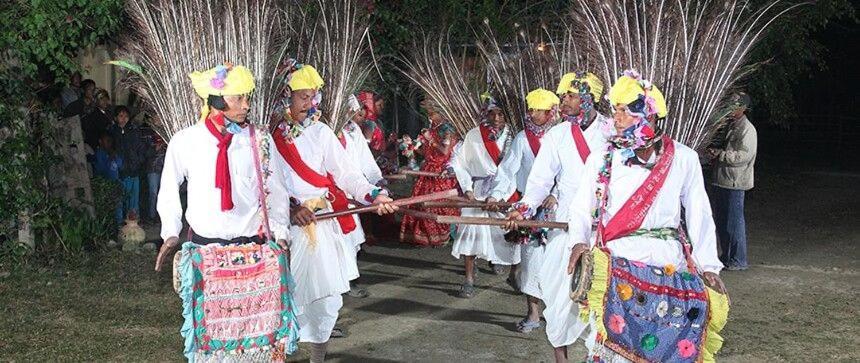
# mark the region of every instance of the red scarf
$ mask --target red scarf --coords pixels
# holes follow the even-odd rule
[[[497,166],[501,162],[500,155],[501,157],[501,152],[498,146],[494,140],[490,140],[489,136],[492,131],[490,125],[481,124],[479,127],[483,142],[484,145],[491,158]]]
[[[220,133],[215,126],[216,122],[223,127],[224,121],[224,116],[220,112],[218,115],[210,116],[205,122],[206,128],[218,141],[218,152],[216,161],[215,178],[215,187],[221,190],[221,210],[226,211],[231,210],[234,206],[232,198],[230,170],[229,171],[228,151],[233,135],[230,133]]]
[[[485,148],[490,156],[493,160],[496,166],[500,165],[501,159],[501,152],[498,146],[494,140],[490,140],[489,136],[491,132],[491,128],[489,125],[481,124],[479,127]],[[515,190],[514,192],[507,201],[512,203],[517,201],[521,198],[519,192]]]
[[[365,118],[373,121],[377,121],[378,117],[374,99],[374,93],[369,91],[363,91],[358,94],[357,98],[360,102],[365,110],[366,114]]]
[[[664,136],[662,140],[664,151],[659,157],[656,163],[643,183],[625,203],[606,225],[601,221],[598,227],[598,234],[602,234],[604,243],[623,237],[639,229],[665,181],[670,170],[675,150],[674,144],[670,137]]]
[[[309,167],[302,159],[294,143],[288,142],[280,132],[276,131],[273,135],[273,140],[277,149],[286,161],[302,180],[315,187],[328,189],[329,193],[332,197],[331,204],[334,211],[340,211],[348,209],[349,207],[346,195],[341,189],[336,186],[332,175],[322,176]],[[351,214],[345,216],[337,217],[338,222],[344,234],[351,232],[357,227]]]
[[[532,151],[535,157],[536,156],[537,156],[541,146],[541,139],[535,133],[528,130],[525,130],[525,132],[526,138]]]
[[[580,125],[574,122],[571,122],[571,131],[574,141],[575,145],[583,163],[585,163],[587,159],[590,154],[590,150],[586,141]]]

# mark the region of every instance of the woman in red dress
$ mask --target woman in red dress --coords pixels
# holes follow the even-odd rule
[[[417,178],[413,188],[412,196],[418,196],[451,189],[458,188],[457,179],[447,172],[448,163],[458,139],[453,126],[444,120],[441,114],[434,109],[429,102],[422,102],[422,106],[428,113],[431,128],[422,130],[420,138],[422,146],[416,151],[425,158],[420,170],[430,172],[444,174],[444,177],[435,177],[421,176]],[[444,246],[449,241],[451,234],[451,225],[438,223],[425,219],[420,219],[406,214],[402,221],[400,234],[401,242],[423,247],[430,246],[435,247]],[[461,212],[456,208],[428,208],[424,211],[440,215],[451,215],[458,216]]]

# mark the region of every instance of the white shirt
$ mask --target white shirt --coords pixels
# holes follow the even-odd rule
[[[537,209],[550,194],[557,182],[559,208],[556,215],[557,219],[561,221],[567,220],[567,208],[577,190],[581,175],[584,171],[584,164],[577,149],[572,135],[570,122],[563,122],[549,129],[542,139],[542,146],[533,164],[521,202],[527,205],[532,209]],[[606,138],[603,131],[612,120],[598,114],[593,122],[582,132],[592,155],[601,153],[605,150]]]
[[[506,200],[516,191],[525,192],[529,174],[533,166],[536,155],[533,152],[526,136],[525,131],[520,131],[515,137],[511,144],[510,149],[505,156],[498,168],[498,173],[495,179],[496,183],[491,194],[492,197],[497,200]]]
[[[709,202],[705,188],[697,152],[675,141],[675,153],[670,170],[664,183],[642,224],[640,229],[680,228],[681,206],[684,207],[688,238],[693,247],[692,255],[696,265],[704,271],[719,272],[723,266],[717,255],[715,227]],[[570,205],[569,214],[569,235],[573,243],[593,241],[592,212],[596,205],[595,191],[598,186],[597,175],[603,164],[605,152],[592,152],[587,161],[586,170],[580,180],[580,187]],[[606,244],[614,255],[656,266],[674,264],[679,268],[686,266],[680,242],[641,236],[618,238]],[[613,157],[607,209],[603,221],[607,224],[621,207],[643,183],[651,171],[641,166],[624,166],[620,150],[616,150]]]
[[[340,142],[329,126],[321,122],[312,122],[293,141],[302,159],[307,166],[320,175],[332,174],[336,185],[348,194],[354,196],[359,203],[371,204],[364,198],[373,192],[377,187],[369,183],[357,166],[347,154]],[[287,183],[291,196],[303,202],[309,199],[323,197],[328,193],[328,189],[314,186],[305,181],[287,164],[286,167]],[[279,129],[274,132],[281,132]]]
[[[374,158],[370,149],[369,144],[360,127],[352,121],[349,121],[342,131],[346,140],[346,153],[350,156],[353,163],[358,166],[369,183],[376,185],[383,179],[382,173]]]
[[[461,142],[455,148],[450,162],[461,189],[464,192],[473,192],[476,198],[486,198],[494,185],[494,177],[497,172],[497,166],[487,150],[481,134],[480,127],[475,127],[469,131]],[[505,154],[505,143],[510,134],[509,127],[506,126],[502,131],[498,132],[498,137],[494,142],[499,148],[502,158]],[[473,178],[481,178],[474,181]]]
[[[257,177],[254,165],[249,129],[245,128],[241,133],[234,135],[227,151],[234,208],[228,211],[221,211],[221,190],[215,187],[215,168],[218,151],[218,141],[210,132],[204,123],[199,123],[175,133],[167,148],[157,203],[157,209],[161,218],[161,238],[179,237],[183,226],[182,219],[183,214],[179,188],[183,181],[187,179],[187,209],[184,215],[195,234],[208,238],[230,239],[257,235],[262,223]],[[274,238],[289,240],[289,208],[286,185],[284,181],[285,163],[270,140],[270,167],[272,174],[267,180],[270,195],[267,201],[270,224]],[[257,128],[257,136],[265,131]]]

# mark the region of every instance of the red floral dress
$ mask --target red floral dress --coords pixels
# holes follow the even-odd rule
[[[431,246],[435,247],[444,245],[450,239],[450,225],[438,223],[425,219],[416,218],[406,214],[402,221],[400,235],[401,242],[421,246]],[[431,129],[430,137],[434,139],[421,145],[421,150],[424,157],[424,162],[420,170],[436,173],[440,173],[445,170],[451,157],[453,147],[450,147],[444,152],[434,145],[442,143],[446,137],[456,138],[450,125],[442,124]],[[459,187],[455,177],[443,178],[422,176],[417,178],[413,188],[412,196],[419,196]],[[440,215],[460,216],[460,210],[456,208],[428,208],[424,211]],[[456,143],[456,139],[448,141],[452,146]]]

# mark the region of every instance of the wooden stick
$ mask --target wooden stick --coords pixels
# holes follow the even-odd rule
[[[400,174],[393,174],[389,175],[384,175],[383,178],[389,180],[407,180],[408,178],[408,176]]]
[[[407,169],[402,169],[397,173],[399,174],[411,176],[419,176],[438,177],[442,177],[442,173],[438,173],[423,171],[419,171]],[[451,175],[446,177],[447,178],[452,178],[455,176]]]
[[[448,190],[414,197],[399,199],[392,202],[390,204],[400,207],[436,200],[442,199],[458,195],[457,189],[450,189]],[[324,220],[357,213],[375,212],[378,208],[376,205],[368,205],[370,206],[365,206],[347,209],[342,211],[323,213],[315,216],[317,221]]]
[[[424,202],[421,207],[430,208],[428,207],[437,208],[482,208],[490,206],[496,206],[500,208],[509,208],[511,204],[507,202],[496,202],[488,203],[481,201],[455,201],[444,200],[440,201]]]
[[[437,223],[452,224],[485,225],[490,225],[501,226],[505,225],[509,222],[508,219],[480,217],[468,217],[446,216],[438,216],[434,219]],[[537,228],[562,229],[567,230],[569,224],[561,222],[523,220],[515,222],[518,227]]]
[[[485,225],[505,226],[509,221],[505,219],[481,217],[472,217],[442,216],[431,213],[424,212],[408,209],[400,209],[399,211],[405,214],[414,216],[417,218],[429,219],[437,223],[450,224]],[[523,220],[516,222],[518,227],[537,228],[560,229],[567,230],[569,224],[561,222]]]

